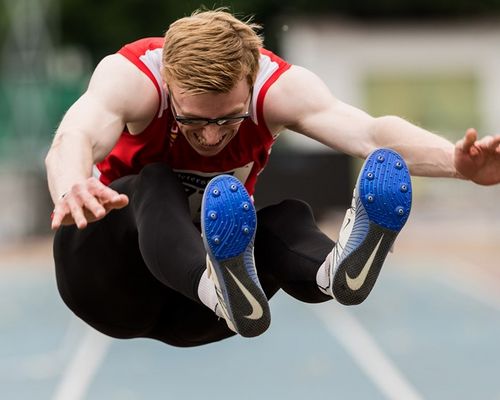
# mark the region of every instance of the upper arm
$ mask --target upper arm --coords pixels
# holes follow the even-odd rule
[[[96,68],[92,76],[86,91],[69,109],[62,120],[56,134],[55,143],[63,137],[78,136],[79,142],[88,144],[91,150],[94,161],[99,161],[109,153],[122,133],[126,123],[145,120],[153,118],[158,106],[158,97],[155,87],[143,73],[122,56],[116,54],[103,59]]]
[[[370,152],[373,146],[373,118],[366,113],[335,98],[320,78],[305,68],[293,66],[279,78],[277,82],[270,88],[264,104],[266,122],[272,127],[287,128],[312,138],[330,147],[349,154],[363,157]]]

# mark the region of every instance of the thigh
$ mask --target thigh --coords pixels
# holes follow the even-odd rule
[[[59,291],[65,303],[75,314],[97,330],[112,337],[124,339],[133,338],[151,338],[173,346],[182,347],[198,346],[231,337],[235,334],[228,328],[224,320],[219,318],[208,308],[165,286],[155,279],[143,262],[136,243],[132,240],[123,243],[123,249],[116,253],[109,231],[98,225],[92,225],[89,230],[79,231],[71,227],[66,227],[57,232],[54,243],[56,264],[56,274]]]
[[[185,347],[196,346],[221,340],[235,334],[228,329],[224,320],[217,317],[211,310],[161,282],[146,264],[140,246],[133,207],[126,207],[110,213],[106,218],[88,225],[87,229],[79,230],[72,226],[66,226],[57,231],[54,240],[54,256],[58,289],[64,302],[75,314],[100,332],[116,338],[152,338],[174,346]],[[132,196],[135,177],[131,176],[118,181],[113,185],[120,191]],[[164,263],[163,268],[172,267]]]
[[[115,210],[102,220],[88,225],[87,229],[79,230],[72,226],[66,226],[59,229],[54,238],[54,255],[57,285],[63,300],[75,314],[93,326],[99,325],[101,331],[107,326],[106,334],[117,337],[131,337],[155,324],[165,302],[165,294],[168,289],[159,283],[148,270],[140,254],[137,239],[137,235],[129,224],[128,206],[121,210]]]
[[[133,186],[122,181],[118,182],[117,190],[123,192],[130,192],[130,207],[133,211],[134,222],[137,230],[139,247],[144,261],[152,274],[165,285],[196,301],[199,301],[197,291],[200,278],[205,268],[205,260],[206,254],[200,232],[193,222],[188,203],[188,198],[184,189],[176,175],[167,165],[157,163],[146,166],[134,180]]]

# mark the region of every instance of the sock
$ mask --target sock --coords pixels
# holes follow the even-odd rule
[[[331,261],[332,253],[329,253],[326,258],[325,260],[319,268],[317,272],[316,279],[317,284],[320,290],[324,293],[328,294],[330,294],[326,292],[330,285],[329,271]]]
[[[198,296],[203,304],[215,312],[217,316],[221,317],[220,307],[217,307],[218,303],[217,295],[216,293],[214,284],[212,280],[208,278],[208,272],[206,268],[201,277],[198,288]]]

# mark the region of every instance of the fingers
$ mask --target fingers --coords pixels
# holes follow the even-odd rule
[[[483,138],[480,140],[478,140],[478,135],[477,130],[473,128],[469,128],[466,132],[463,138],[456,143],[456,149],[472,157],[476,157],[484,150],[490,148],[490,143],[488,137]]]
[[[122,208],[128,204],[128,197],[125,195],[117,192],[111,188],[103,184],[98,180],[91,177],[89,190],[99,201],[103,205],[110,206],[113,208]]]
[[[495,153],[500,154],[500,135],[497,135],[493,137],[493,139],[491,147],[492,151],[497,152]]]
[[[97,195],[100,202],[107,212],[111,211],[113,209],[120,209],[128,205],[129,201],[128,197],[126,195],[117,193],[117,192],[107,187],[106,193],[101,193]]]
[[[477,131],[473,128],[469,128],[466,132],[465,136],[462,140],[462,151],[471,155],[472,156],[474,156],[478,154],[477,148],[474,146],[478,136]]]
[[[128,196],[120,194],[103,184],[98,180],[94,178],[89,178],[84,182],[74,185],[68,193],[56,203],[52,217],[52,229],[57,229],[62,225],[71,224],[75,223],[78,229],[84,229],[91,222],[101,219],[111,210],[125,207],[128,203]]]
[[[497,136],[487,136],[479,140],[475,143],[475,146],[479,148],[482,151],[494,153],[496,152],[496,153],[500,152],[500,135],[495,135]]]
[[[52,221],[51,224],[51,229],[56,230],[62,225],[63,219],[69,213],[69,209],[67,208],[65,204],[60,204],[60,202],[57,203],[59,204],[56,204],[51,216]]]
[[[127,205],[128,205],[129,200],[127,196],[123,194],[120,194],[110,189],[112,193],[107,193],[106,196],[97,195],[101,204],[106,205],[112,205],[114,209],[115,208],[121,208]]]
[[[70,211],[72,218],[78,229],[84,229],[87,225],[87,219],[85,218],[83,206],[76,195],[70,192],[62,200],[66,202]]]
[[[104,217],[106,213],[106,210],[97,198],[87,191],[85,191],[80,194],[80,201],[79,203],[81,207],[88,211],[85,215],[90,215],[98,219]]]
[[[113,209],[120,209],[128,205],[129,201],[128,197],[126,195],[122,194],[118,194],[115,198],[113,198],[111,202],[105,205],[107,206],[108,204],[112,206]]]

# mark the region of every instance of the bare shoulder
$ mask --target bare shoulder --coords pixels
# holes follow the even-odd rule
[[[270,88],[264,102],[264,113],[266,121],[271,130],[279,130],[286,128],[294,129],[306,113],[317,112],[326,107],[330,107],[335,100],[329,90],[320,78],[308,69],[294,65],[289,70],[282,74],[276,82]]]
[[[88,87],[87,94],[98,100],[103,106],[111,111],[123,116],[126,122],[133,122],[151,119],[155,114],[158,108],[159,102],[159,97],[156,88],[149,78],[134,65],[121,55],[117,54],[113,54],[102,59],[95,69]]]

